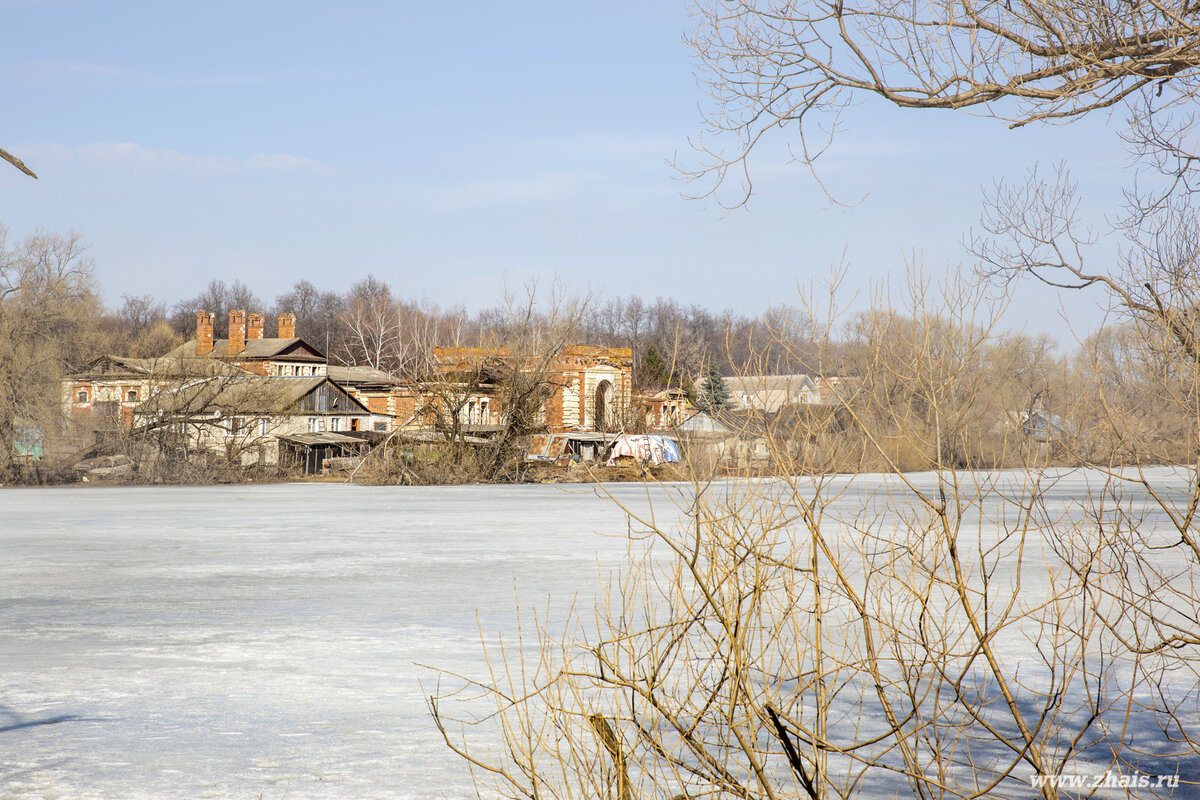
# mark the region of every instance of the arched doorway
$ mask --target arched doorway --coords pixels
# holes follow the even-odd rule
[[[594,425],[599,430],[606,430],[614,423],[614,417],[613,399],[614,393],[612,382],[603,379],[596,387],[594,405]]]

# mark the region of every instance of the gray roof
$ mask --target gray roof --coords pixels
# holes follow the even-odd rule
[[[228,352],[228,339],[215,339],[212,351],[204,356],[195,356],[196,340],[192,339],[169,352],[166,356],[179,358],[184,357],[217,359],[222,358],[257,359],[268,359],[279,355],[289,348],[299,343],[319,354],[317,349],[299,337],[277,338],[247,339],[244,351],[231,356]],[[324,361],[324,355],[317,357],[296,356],[300,360],[315,361]]]
[[[755,408],[773,412],[797,402],[807,402],[814,399],[819,400],[819,384],[812,376],[803,374],[789,375],[751,375],[723,377],[722,381],[730,393],[729,404],[735,408]]]
[[[368,443],[364,439],[335,432],[315,432],[284,435],[277,437],[281,440],[307,446],[323,444],[356,445],[362,446]]]
[[[441,443],[447,441],[447,437],[441,432],[426,429],[418,430],[402,430],[395,431],[395,437],[402,441],[410,441],[424,443]],[[491,444],[492,440],[486,438],[464,434],[460,434],[455,439],[462,443],[476,445],[486,445]]]
[[[102,356],[94,360],[80,372],[68,377],[75,378],[92,378],[101,376],[118,374],[104,369],[104,364],[111,364],[121,369],[127,370],[125,374],[163,378],[212,377],[225,376],[231,377],[240,376],[247,377],[253,374],[236,366],[209,358],[192,356],[182,357],[170,355],[153,358],[134,358],[111,355]]]
[[[325,376],[301,377],[250,377],[216,378],[194,382],[173,390],[161,392],[140,405],[137,410],[143,414],[161,410],[170,413],[198,414],[210,410],[236,413],[281,415],[294,411],[300,400],[328,380]],[[363,408],[356,413],[369,413]],[[355,413],[348,409],[345,413]]]
[[[727,407],[715,413],[699,412],[678,425],[675,429],[681,435],[750,438],[761,438],[767,434],[772,422],[779,417],[778,413],[764,414],[760,412],[739,410]]]
[[[693,433],[727,435],[732,434],[733,430],[720,422],[715,418],[704,412],[699,412],[675,427],[679,433]]]
[[[328,376],[333,380],[343,385],[352,384],[382,384],[395,385],[401,381],[384,371],[367,366],[346,366],[328,365],[327,370]]]
[[[814,377],[806,374],[793,374],[789,375],[765,375],[723,376],[722,380],[730,391],[751,394],[774,391],[802,391],[815,389],[818,385]]]

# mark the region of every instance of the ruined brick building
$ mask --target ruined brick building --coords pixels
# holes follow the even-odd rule
[[[504,348],[433,348],[431,369],[421,376],[396,376],[371,367],[329,365],[326,354],[297,335],[294,314],[279,314],[275,337],[264,336],[264,315],[238,309],[229,313],[229,338],[214,339],[214,316],[204,310],[196,313],[195,337],[157,358],[144,359],[104,356],[63,381],[63,405],[79,430],[97,438],[160,423],[172,414],[196,429],[193,439],[201,449],[247,439],[246,431],[258,431],[257,439],[286,436],[290,442],[339,436],[445,427],[448,419],[471,434],[484,435],[499,429],[505,419],[505,380],[516,372],[528,379],[532,370],[543,399],[540,424],[549,433],[623,430],[633,410],[632,355],[630,349],[572,345],[542,357],[521,359]],[[309,393],[342,392],[352,402],[339,412],[312,404]],[[322,379],[297,396],[295,379]],[[254,441],[255,461],[263,463],[264,442]],[[273,464],[277,447],[271,445],[266,461]],[[196,408],[196,397],[217,398]]]

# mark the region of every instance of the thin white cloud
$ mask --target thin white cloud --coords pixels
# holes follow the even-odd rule
[[[327,164],[300,156],[288,154],[261,153],[245,157],[192,155],[168,149],[155,149],[128,142],[110,142],[71,146],[55,144],[31,145],[22,148],[32,159],[45,163],[57,162],[126,171],[187,173],[202,176],[249,172],[304,173],[327,175],[337,174],[337,170]]]

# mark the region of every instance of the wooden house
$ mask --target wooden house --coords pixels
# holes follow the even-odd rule
[[[234,463],[272,465],[298,460],[311,462],[309,451],[315,448],[325,451],[325,456],[356,454],[370,437],[358,435],[372,429],[373,415],[359,400],[325,376],[302,378],[249,376],[243,377],[220,377],[186,383],[160,393],[135,409],[135,432],[169,439],[190,452],[218,453]]]

